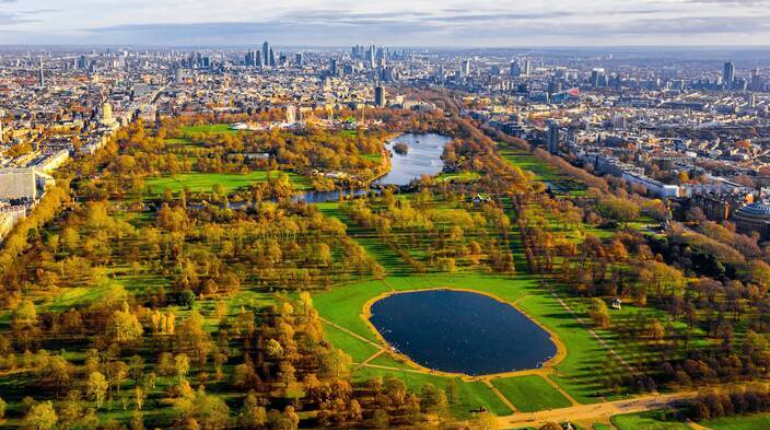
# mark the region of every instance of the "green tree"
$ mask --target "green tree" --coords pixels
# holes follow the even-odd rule
[[[123,342],[137,339],[143,335],[143,328],[136,315],[131,312],[127,303],[124,302],[122,309],[114,312],[108,327],[111,338],[118,342]]]
[[[47,430],[54,429],[58,421],[58,417],[51,401],[46,401],[33,405],[27,414],[24,420],[27,424],[29,426],[35,430]]]
[[[590,305],[589,310],[589,315],[592,319],[595,325],[601,328],[605,328],[609,327],[610,323],[609,311],[607,306],[605,302],[600,298],[593,298]]]
[[[96,402],[97,408],[101,408],[105,398],[109,385],[104,375],[99,372],[94,372],[90,374],[87,383],[87,392],[90,398]]]
[[[180,352],[175,358],[175,370],[176,374],[180,380],[184,380],[186,376],[189,372],[190,368],[189,360],[186,354]]]

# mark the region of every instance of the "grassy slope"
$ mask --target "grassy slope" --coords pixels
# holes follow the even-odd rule
[[[770,429],[770,414],[755,414],[755,415],[731,417],[711,420],[701,423],[704,426],[710,429],[717,430],[763,430]]]
[[[662,412],[650,412],[620,415],[612,417],[612,424],[619,430],[687,430],[691,428],[687,424],[679,422],[667,422],[662,419]]]
[[[504,396],[510,400],[519,411],[524,412],[528,412],[565,407],[569,407],[571,404],[566,398],[550,385],[539,375],[529,375],[520,377],[506,378],[497,379],[492,382],[495,387],[502,392]]]
[[[154,194],[159,194],[164,192],[166,188],[170,188],[175,193],[181,191],[186,187],[195,192],[211,192],[215,184],[221,184],[227,193],[250,185],[256,183],[267,181],[269,172],[265,171],[257,171],[246,174],[231,174],[199,173],[183,174],[167,177],[158,177],[150,178],[145,181],[145,189],[151,189]],[[291,173],[286,173],[297,189],[310,189],[310,184],[307,178]],[[279,173],[275,171],[271,175],[276,175]]]

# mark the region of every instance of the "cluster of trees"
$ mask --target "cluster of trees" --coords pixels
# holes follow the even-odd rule
[[[749,386],[733,388],[730,392],[724,392],[712,389],[704,390],[697,398],[685,402],[680,408],[692,419],[696,421],[702,421],[730,416],[770,411],[770,389],[767,384],[755,383]]]
[[[474,204],[464,199],[442,200],[427,188],[422,190],[412,199],[397,199],[389,188],[384,190],[380,196],[368,199],[358,199],[345,205],[344,209],[351,219],[364,228],[373,230],[409,264],[417,271],[437,270],[451,272],[463,267],[477,267],[484,266],[501,273],[514,273],[513,256],[507,239],[511,221],[494,201]]]

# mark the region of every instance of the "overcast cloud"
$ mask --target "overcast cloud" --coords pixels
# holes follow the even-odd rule
[[[541,46],[770,45],[770,0],[598,0],[504,1],[476,0],[396,0],[373,2],[342,0],[215,0],[0,0],[0,44],[124,44],[170,46],[211,45],[255,45],[266,39],[279,45],[343,46],[371,42],[395,46],[483,46],[498,47]]]

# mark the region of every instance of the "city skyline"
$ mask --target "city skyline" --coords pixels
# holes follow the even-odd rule
[[[17,0],[0,0],[0,37],[5,45],[75,44],[80,45],[129,44],[152,46],[238,46],[269,38],[285,45],[341,46],[349,44],[352,38],[391,45],[435,47],[454,46],[480,47],[547,46],[766,46],[770,31],[767,0],[631,0],[620,6],[609,0],[593,0],[586,2],[563,0],[546,5],[457,0],[444,2],[440,8],[426,1],[399,1],[363,6],[347,0],[326,1],[320,4],[303,0],[292,0],[278,5],[237,0],[223,0],[212,6],[211,1],[197,0],[183,3],[170,0],[132,2],[128,5],[118,1],[67,0],[63,3],[50,0],[40,0],[33,3]]]

